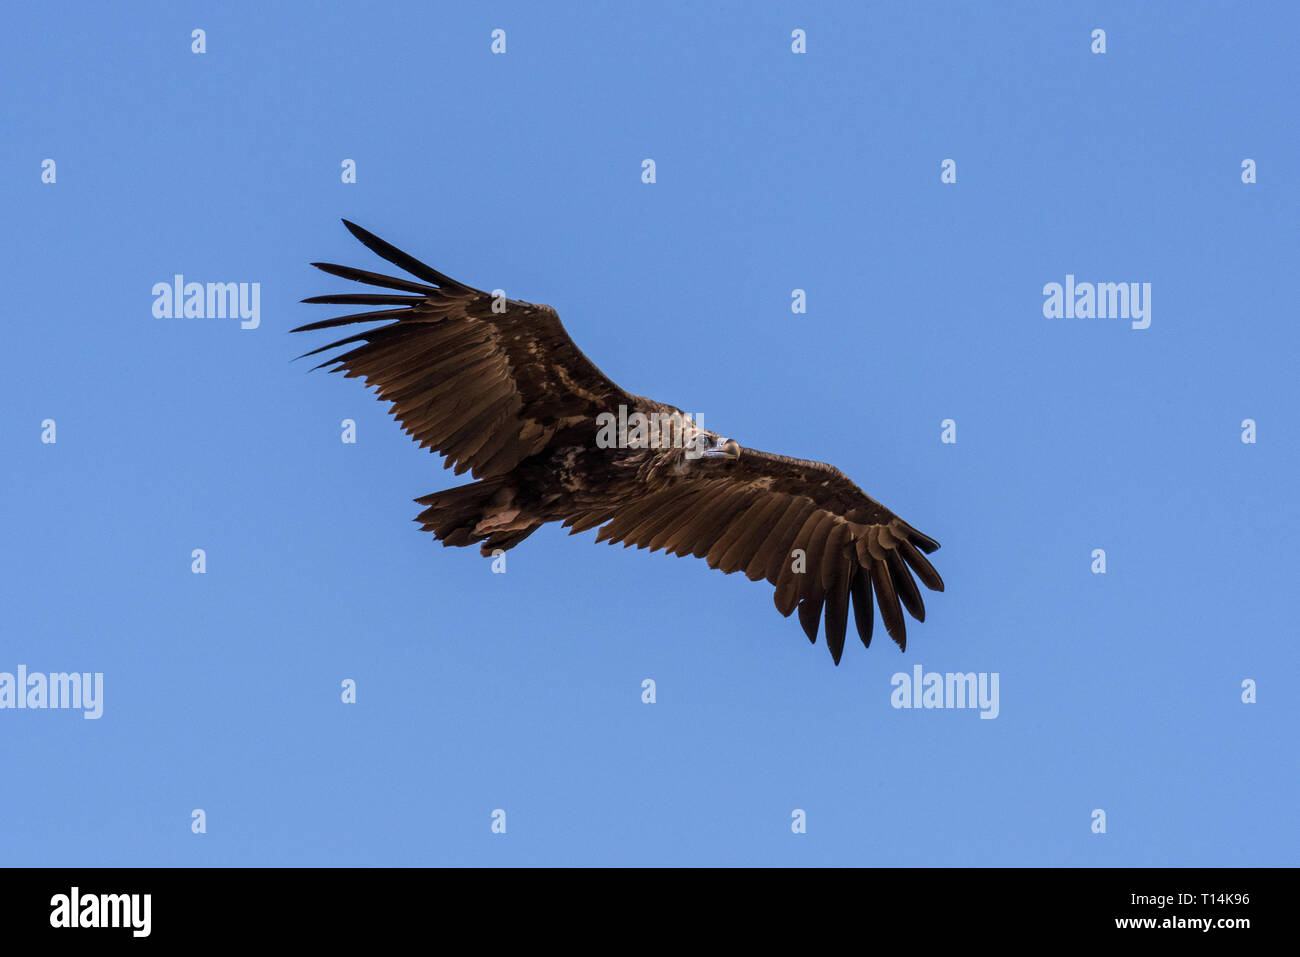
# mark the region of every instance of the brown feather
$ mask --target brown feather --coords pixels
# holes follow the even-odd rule
[[[860,639],[865,647],[869,648],[872,639],[874,611],[871,596],[871,573],[865,568],[858,566],[854,570],[850,591],[855,622]]]
[[[837,666],[843,653],[846,634],[851,570],[847,559],[833,555],[828,558],[828,564],[833,568],[825,592],[825,609],[826,641],[834,662]],[[854,562],[853,569],[858,568]]]
[[[873,589],[876,594],[882,620],[890,637],[897,643],[902,650],[906,650],[906,626],[888,567],[884,559],[876,559],[873,563],[871,573]]]
[[[788,497],[781,495],[766,495],[760,499],[761,504],[747,520],[744,532],[736,537],[720,560],[720,568],[728,574],[744,569],[748,569],[755,561],[758,546],[771,530],[772,526],[789,506]]]
[[[799,603],[798,610],[799,621],[811,643],[815,644],[823,605],[823,598],[819,591],[815,596],[806,597]]]
[[[759,556],[762,561],[762,571],[761,576],[776,586],[783,569],[788,566],[789,557],[800,529],[816,508],[812,502],[803,498],[796,498],[781,520],[761,546]]]
[[[925,622],[925,610],[922,597],[906,565],[896,548],[888,551],[887,561],[889,566],[891,579],[894,583],[898,595],[907,611],[919,622]]]
[[[914,570],[917,576],[927,588],[940,592],[944,591],[944,584],[942,579],[927,559],[909,541],[905,540],[899,543],[900,553],[909,566]]]

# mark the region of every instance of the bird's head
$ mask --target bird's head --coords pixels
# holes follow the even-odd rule
[[[730,460],[734,460],[739,458],[741,451],[739,444],[733,439],[716,436],[714,444],[703,449],[701,455],[706,458]]]

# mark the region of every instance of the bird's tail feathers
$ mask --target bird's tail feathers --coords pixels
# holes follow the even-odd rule
[[[427,507],[416,518],[424,531],[430,531],[446,546],[464,546],[481,542],[480,554],[487,555],[498,549],[507,550],[524,539],[544,523],[534,520],[518,505],[514,488],[508,484],[505,477],[493,477],[415,499],[417,503]]]

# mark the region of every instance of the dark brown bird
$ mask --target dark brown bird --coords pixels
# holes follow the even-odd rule
[[[677,408],[626,392],[605,376],[572,342],[551,306],[505,299],[456,282],[345,219],[346,228],[373,252],[417,278],[418,282],[333,264],[312,263],[327,273],[401,294],[356,293],[310,297],[304,303],[389,307],[302,325],[295,333],[367,322],[384,322],[305,354],[348,345],[350,349],[318,366],[365,379],[419,445],[440,452],[458,475],[469,469],[477,481],[415,500],[425,507],[416,520],[446,545],[481,543],[482,555],[511,548],[547,522],[560,521],[575,533],[602,526],[596,539],[704,558],[711,567],[771,582],[777,609],[786,617],[796,610],[806,635],[814,642],[824,609],[827,645],[837,665],[843,652],[850,602],[863,645],[871,644],[874,593],[883,624],[900,649],[906,648],[904,609],[921,622],[926,612],[913,574],[931,590],[943,591],[943,581],[924,555],[940,546],[871,498],[831,465],[754,450],[701,427]]]

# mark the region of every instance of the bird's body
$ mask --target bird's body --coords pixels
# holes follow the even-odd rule
[[[348,345],[349,350],[322,364],[375,385],[407,432],[422,445],[442,453],[458,474],[468,469],[478,481],[416,499],[425,508],[416,519],[446,545],[480,544],[482,554],[511,548],[547,522],[561,521],[575,533],[602,526],[596,539],[705,558],[711,566],[773,583],[777,610],[788,617],[797,607],[804,630],[813,642],[824,610],[828,646],[837,664],[842,653],[850,602],[863,644],[871,642],[873,591],[888,633],[905,649],[904,608],[920,621],[926,613],[913,574],[932,590],[943,590],[943,582],[924,556],[939,546],[868,496],[832,465],[756,451],[701,427],[678,408],[619,389],[575,346],[551,307],[502,298],[459,284],[349,222],[351,232],[376,253],[424,282],[416,282],[331,264],[315,263],[327,272],[405,295],[360,293],[315,297],[304,302],[394,307],[307,324],[299,332],[360,322],[393,320],[313,351]]]

